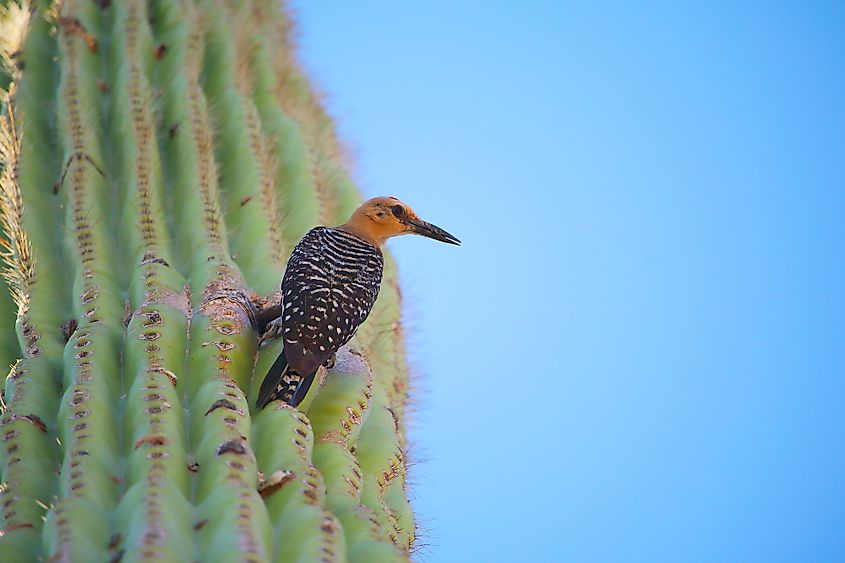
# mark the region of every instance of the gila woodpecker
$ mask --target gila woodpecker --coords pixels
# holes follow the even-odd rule
[[[407,205],[393,197],[377,197],[362,204],[345,224],[332,228],[322,226],[311,229],[296,246],[288,262],[281,286],[281,316],[273,322],[269,332],[283,337],[283,351],[265,376],[258,395],[257,405],[260,409],[276,399],[296,407],[305,398],[320,365],[331,365],[336,351],[350,340],[369,314],[376,300],[382,278],[384,261],[381,248],[389,238],[405,234],[417,234],[450,244],[460,245],[457,238],[438,227],[422,220]]]

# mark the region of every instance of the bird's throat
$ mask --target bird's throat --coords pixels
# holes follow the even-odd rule
[[[385,233],[380,233],[375,224],[361,224],[350,221],[335,228],[353,235],[365,241],[379,249],[383,246],[389,235]]]

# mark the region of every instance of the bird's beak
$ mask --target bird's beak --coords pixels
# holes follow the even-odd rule
[[[410,226],[412,232],[436,240],[450,244],[459,245],[462,243],[459,239],[437,226],[419,219],[414,219],[408,218],[407,222]]]

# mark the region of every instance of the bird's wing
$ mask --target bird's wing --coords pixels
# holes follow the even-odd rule
[[[339,348],[351,339],[360,324],[366,319],[377,297],[383,269],[383,258],[379,250],[354,236],[339,230],[319,226],[309,232],[296,247],[290,258],[282,284],[282,333],[288,364],[303,377],[312,373]]]

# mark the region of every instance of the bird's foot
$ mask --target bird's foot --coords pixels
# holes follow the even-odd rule
[[[334,367],[336,360],[336,354],[333,353],[329,358],[324,361],[322,365],[328,369],[332,369]]]
[[[274,339],[278,337],[282,334],[283,329],[282,324],[282,317],[279,317],[268,323],[265,330],[262,334],[260,338],[259,345],[266,340],[270,340]]]

